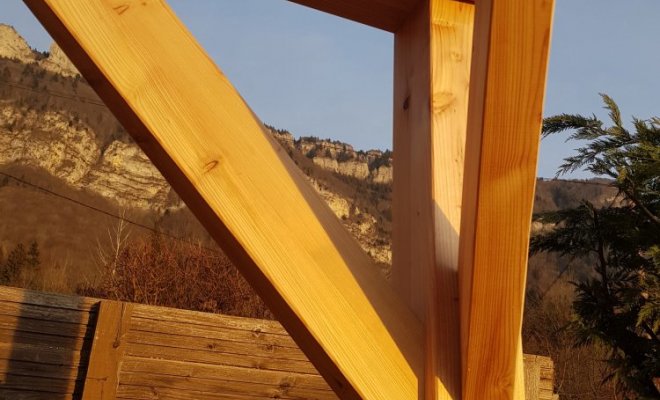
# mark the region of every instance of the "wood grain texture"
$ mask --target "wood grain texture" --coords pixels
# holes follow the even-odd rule
[[[57,308],[89,312],[95,314],[98,306],[99,300],[85,297],[73,296],[65,296],[54,294],[44,293],[4,286],[0,286],[0,302],[26,304],[40,306],[47,306],[50,308]]]
[[[122,361],[127,344],[127,334],[129,330],[133,304],[111,301],[102,301],[100,307],[85,381],[84,390],[82,396],[83,400],[114,400],[118,384]]]
[[[247,369],[233,366],[210,364],[190,363],[167,360],[139,358],[127,357],[123,363],[122,372],[140,372],[182,377],[195,377],[201,379],[218,379],[251,383],[257,383],[265,385],[296,387],[317,390],[336,397],[325,381],[318,374],[285,373],[278,371],[273,371],[257,369]]]
[[[318,400],[336,400],[337,398],[334,392],[330,390],[325,391],[297,386],[284,381],[280,384],[267,384],[225,379],[221,377],[210,380],[198,378],[194,376],[185,377],[150,373],[141,371],[137,373],[129,372],[122,372],[120,379],[123,385],[146,386],[156,388],[168,388],[180,390],[203,390],[209,393],[220,393],[272,398],[277,399]]]
[[[244,355],[250,355],[282,360],[289,360],[308,361],[304,354],[297,348],[285,347],[264,343],[257,343],[253,341],[242,342],[230,340],[224,340],[201,338],[175,335],[170,333],[158,333],[139,331],[131,331],[125,338],[131,343],[156,345],[174,347],[182,349],[198,350],[213,353],[224,353]]]
[[[396,32],[414,9],[420,2],[420,0],[288,0],[290,1],[341,17],[373,27],[391,32]]]
[[[460,399],[461,372],[457,270],[463,172],[474,11],[475,6],[450,0],[425,0],[419,5],[395,36],[395,70],[394,151],[397,156],[394,172],[393,217],[393,283],[426,325],[426,399]]]
[[[463,365],[463,395],[465,399],[500,399],[525,398],[521,380],[522,353],[519,349],[527,262],[527,255],[540,133],[553,8],[553,0],[484,0],[476,3],[474,47],[470,93],[459,260],[459,287],[461,307],[461,337]]]
[[[138,318],[134,317],[131,322],[131,330],[135,332],[154,332],[175,335],[188,336],[196,338],[211,339],[217,339],[240,343],[243,342],[273,346],[285,347],[299,349],[289,335],[281,335],[262,332],[256,324],[254,330],[241,330],[228,328],[220,323],[215,326],[211,326],[197,325],[189,323],[179,323],[168,321],[161,321]]]
[[[284,360],[282,359],[244,354],[213,352],[205,350],[197,350],[183,349],[175,347],[136,343],[128,343],[125,355],[134,357],[149,358],[157,358],[167,360],[195,363],[236,366],[248,369],[258,369],[276,371],[292,372],[310,374],[315,374],[318,372],[308,360]]]
[[[343,398],[382,398],[415,399],[418,394],[418,378],[423,371],[422,325],[379,274],[372,261],[352,238],[277,142],[265,130],[238,94],[168,7],[161,1],[108,0],[91,2],[82,0],[25,0],[27,4],[128,131],[257,291],[335,391]]]

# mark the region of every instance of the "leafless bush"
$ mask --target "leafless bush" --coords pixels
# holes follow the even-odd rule
[[[205,249],[201,245],[177,241],[155,234],[149,237],[124,242],[121,250],[114,256],[106,259],[106,263],[102,267],[100,282],[96,285],[87,284],[79,287],[78,293],[82,295],[154,305],[256,318],[273,318],[270,312],[232,264],[223,254]]]
[[[596,344],[577,345],[577,337],[570,324],[573,318],[571,305],[574,298],[574,288],[565,278],[554,283],[549,290],[542,293],[534,292],[528,294],[525,307],[525,316],[523,326],[523,337],[524,349],[526,353],[550,356],[555,364],[555,388],[561,400],[619,400],[624,397],[608,379],[612,372],[604,360],[608,357],[606,349]]]

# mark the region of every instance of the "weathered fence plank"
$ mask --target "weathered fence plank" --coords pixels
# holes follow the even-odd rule
[[[0,302],[21,305],[21,298],[27,298],[32,311],[34,306],[57,309],[63,304],[80,304],[84,306],[70,308],[71,315],[63,317],[72,321],[71,316],[86,312],[90,314],[89,325],[78,325],[92,331],[90,338],[61,336],[56,332],[40,333],[15,330],[15,337],[7,329],[0,337],[0,399],[25,400],[80,400],[84,393],[86,398],[101,399],[109,398],[197,400],[290,398],[303,399],[335,399],[336,395],[307,359],[303,358],[280,324],[274,321],[255,320],[126,303],[122,312],[121,303],[69,296],[48,295],[41,298],[31,291],[0,287]],[[531,385],[539,389],[539,395],[528,400],[552,399],[552,363],[547,357],[525,356],[529,379],[538,380]],[[16,316],[15,326],[20,329],[27,320],[38,332],[40,322],[49,326],[55,322],[43,312],[36,315],[30,311],[30,317]],[[283,348],[269,353],[271,346]],[[123,358],[117,355],[123,345]]]
[[[87,400],[111,400],[115,398],[123,356],[126,348],[127,336],[130,326],[133,304],[113,301],[101,301],[89,362],[82,399]]]

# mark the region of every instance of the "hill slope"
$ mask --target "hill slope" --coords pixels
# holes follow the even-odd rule
[[[74,274],[73,280],[94,276],[94,254],[116,222],[104,213],[123,214],[148,227],[158,226],[173,236],[201,240],[211,247],[211,240],[174,192],[56,46],[47,54],[37,53],[10,27],[0,24],[0,171],[64,195],[67,199],[48,194],[4,176],[0,190],[0,214],[3,219],[0,229],[0,254],[6,254],[17,243],[40,242],[44,259],[54,263],[70,265],[84,274]],[[265,126],[279,141],[347,228],[387,274],[391,260],[391,210],[392,152],[379,150],[357,151],[349,144],[312,137],[295,137],[287,131]],[[535,211],[554,209],[574,204],[584,197],[599,203],[611,200],[614,194],[601,186],[582,182],[538,181]],[[146,230],[133,226],[134,235],[145,234]],[[74,201],[90,206],[84,207]]]

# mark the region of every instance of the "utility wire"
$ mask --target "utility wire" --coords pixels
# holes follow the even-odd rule
[[[191,245],[199,245],[188,239],[175,236],[155,229],[140,223],[128,219],[120,215],[114,214],[64,195],[58,193],[38,185],[29,182],[25,180],[4,172],[0,172],[1,175],[16,181],[40,191],[85,208],[89,209],[107,216],[127,223],[156,234],[165,236],[171,239],[176,240]],[[201,245],[200,247],[212,253],[220,254],[218,251]]]
[[[39,89],[35,89],[28,86],[13,82],[0,82],[1,85],[3,85],[19,89],[30,91],[39,94],[66,99],[78,101],[84,103],[102,107],[107,108],[105,104],[94,99],[73,95],[69,93],[55,91],[48,89],[43,90]]]

